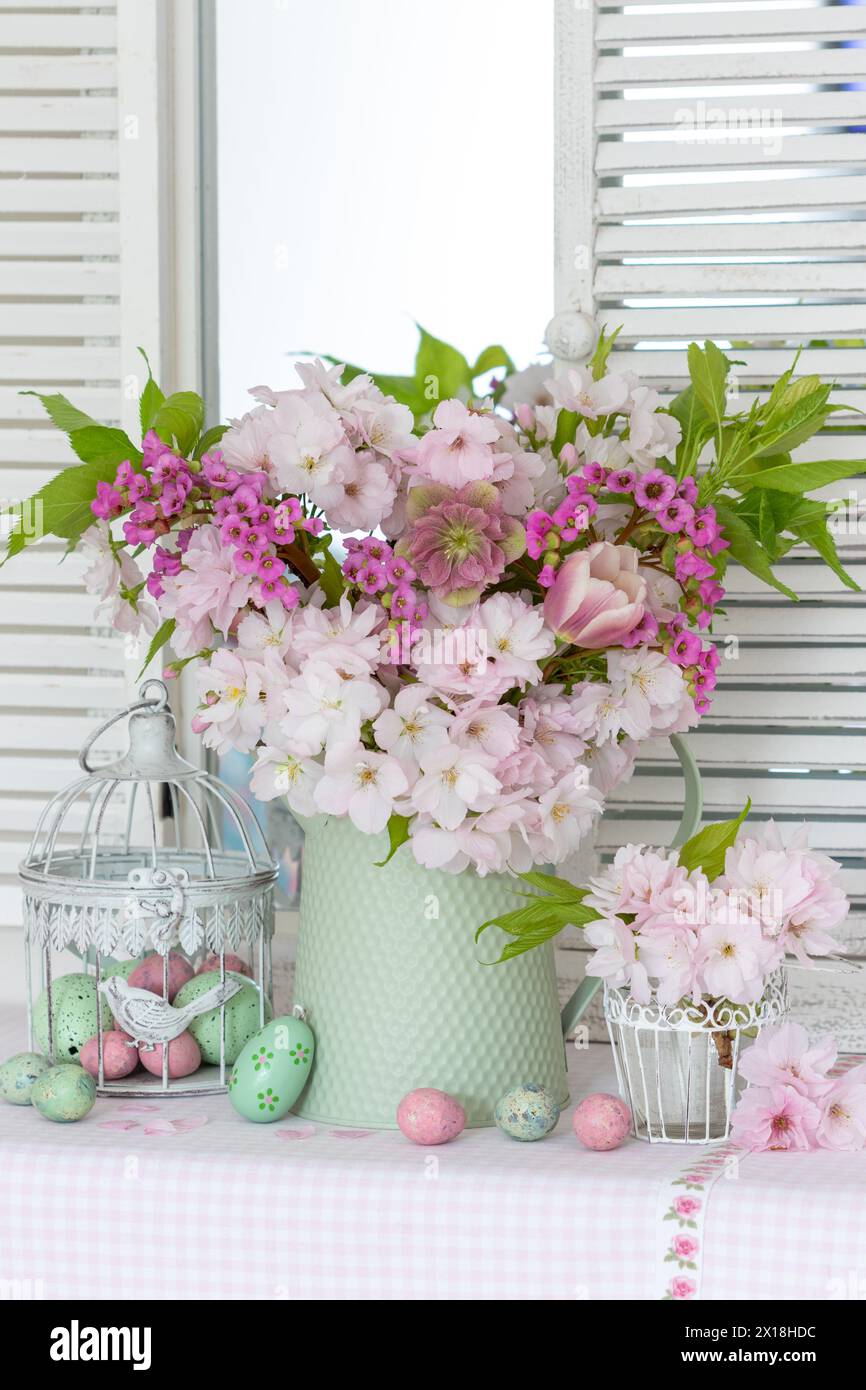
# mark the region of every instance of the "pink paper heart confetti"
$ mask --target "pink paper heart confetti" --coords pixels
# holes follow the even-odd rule
[[[123,1102],[117,1105],[118,1110],[126,1114],[142,1114],[154,1112],[159,1110],[159,1106],[152,1104],[148,1104],[136,1102]]]
[[[362,1139],[371,1135],[374,1131],[359,1129],[333,1129],[328,1132],[334,1137],[341,1139]]]
[[[282,1139],[291,1141],[307,1139],[316,1133],[316,1126],[312,1124],[305,1124],[294,1127],[287,1127],[276,1131],[277,1136]]]
[[[133,1119],[125,1120],[108,1120],[99,1122],[99,1127],[111,1130],[117,1130],[124,1131],[136,1128],[138,1127],[139,1122]]]

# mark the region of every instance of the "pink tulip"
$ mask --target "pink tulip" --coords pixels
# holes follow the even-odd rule
[[[620,643],[643,618],[647,599],[647,583],[637,572],[639,553],[634,547],[601,541],[570,556],[557,572],[556,578],[544,601],[545,620],[561,639],[586,648],[599,649]]]

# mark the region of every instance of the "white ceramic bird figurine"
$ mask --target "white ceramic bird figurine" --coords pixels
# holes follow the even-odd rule
[[[147,990],[130,986],[125,978],[113,976],[100,984],[99,989],[106,997],[113,1016],[121,1029],[129,1034],[136,1046],[143,1044],[151,1046],[173,1040],[186,1030],[194,1018],[222,1005],[243,987],[244,981],[230,976],[183,1007],[176,1008],[163,998]]]

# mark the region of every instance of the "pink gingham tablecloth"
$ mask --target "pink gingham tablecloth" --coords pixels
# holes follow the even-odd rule
[[[50,1124],[29,1107],[0,1106],[0,1295],[66,1299],[375,1299],[482,1300],[825,1299],[866,1297],[866,1154],[741,1154],[731,1146],[653,1146],[631,1139],[613,1153],[589,1153],[573,1138],[570,1106],[553,1135],[539,1143],[521,1145],[494,1129],[469,1131],[437,1150],[414,1147],[397,1132],[340,1131],[292,1119],[271,1125],[252,1125],[235,1114],[226,1097],[155,1100],[146,1111],[136,1103],[101,1098],[86,1120],[70,1126]],[[595,1044],[583,1052],[569,1051],[572,1098],[615,1088],[609,1047]],[[0,1057],[23,1047],[23,1025],[7,1016],[0,1041]]]

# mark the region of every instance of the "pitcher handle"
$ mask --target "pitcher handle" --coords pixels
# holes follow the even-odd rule
[[[695,834],[700,824],[703,806],[702,782],[698,765],[685,739],[679,735],[670,735],[670,742],[679,760],[684,782],[684,805],[680,823],[669,848],[678,848]],[[563,1036],[567,1036],[581,1018],[602,983],[600,977],[586,977],[577,988],[562,1009],[561,1020]]]

